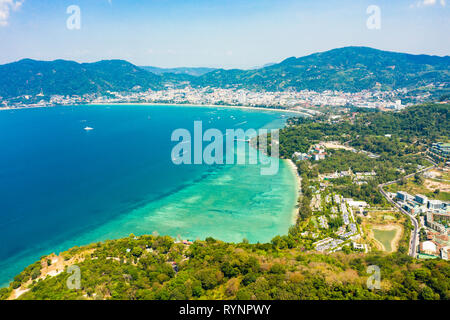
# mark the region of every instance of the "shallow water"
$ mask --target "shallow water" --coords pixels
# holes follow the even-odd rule
[[[202,120],[204,128],[217,128],[223,132],[227,129],[242,128],[281,127],[286,118],[277,112],[240,110],[236,109],[163,106],[84,106],[4,111],[0,113],[0,284],[5,284],[16,274],[43,255],[96,241],[122,237],[133,233],[138,235],[156,232],[186,239],[204,238],[210,236],[223,240],[236,242],[246,238],[252,242],[264,242],[279,234],[285,234],[292,222],[292,212],[296,202],[295,177],[285,162],[280,161],[280,172],[274,176],[261,176],[260,165],[187,165],[175,166],[171,160],[171,150],[176,143],[170,140],[171,132],[179,127],[192,130],[194,121]],[[83,130],[86,126],[93,127],[92,131]]]

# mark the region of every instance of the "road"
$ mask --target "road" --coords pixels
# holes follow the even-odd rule
[[[380,193],[385,197],[387,201],[400,210],[401,212],[409,217],[414,227],[410,243],[409,251],[409,255],[415,258],[416,257],[417,247],[419,240],[419,225],[416,218],[405,210],[397,203],[390,198],[384,190],[383,187],[394,184],[399,182],[404,178],[385,183],[378,186]],[[431,166],[411,174],[403,177],[407,179],[412,177],[418,173],[422,173],[427,171],[438,166],[432,161],[428,159],[427,160],[434,164]]]

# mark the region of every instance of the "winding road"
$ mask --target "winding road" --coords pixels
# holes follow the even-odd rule
[[[391,185],[400,182],[403,178],[385,183],[378,186],[380,192],[386,199],[390,203],[398,209],[404,214],[408,216],[413,224],[414,228],[410,242],[409,251],[409,255],[415,258],[417,250],[417,246],[419,242],[419,225],[417,219],[412,215],[401,207],[397,202],[393,201],[383,189],[386,186]],[[408,179],[419,173],[425,172],[437,166],[438,165],[429,159],[425,159],[429,161],[434,164],[431,166],[406,176],[404,178]]]

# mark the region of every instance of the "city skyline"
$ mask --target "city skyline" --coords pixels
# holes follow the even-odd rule
[[[143,3],[131,3],[118,0],[78,1],[63,1],[59,2],[24,0],[26,1],[0,0],[0,37],[3,49],[0,53],[0,65],[26,58],[45,60],[65,59],[81,62],[91,62],[106,59],[124,59],[141,66],[148,65],[160,67],[210,67],[247,69],[262,66],[268,63],[277,63],[291,56],[297,57],[346,46],[367,46],[388,51],[445,56],[449,54],[450,43],[442,41],[450,31],[448,26],[449,6],[444,0],[404,0],[393,3],[386,1],[342,1],[338,3],[288,0],[278,1],[207,1],[147,1]],[[67,24],[74,11],[67,11],[70,6],[77,6],[80,10],[80,28],[69,29]],[[368,27],[369,20],[375,13],[374,6],[380,10],[379,27]]]

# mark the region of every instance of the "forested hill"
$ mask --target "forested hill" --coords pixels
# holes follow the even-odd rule
[[[62,95],[78,95],[110,91],[126,91],[154,89],[161,89],[161,77],[135,66],[127,61],[117,60],[102,61],[94,63],[85,63],[81,64],[71,61],[60,60],[52,61],[38,61],[26,59],[16,62],[0,66],[0,96],[8,98],[24,95],[35,95],[41,92],[47,95],[59,94]]]
[[[393,154],[407,154],[406,149],[411,149],[415,145],[423,144],[427,147],[431,143],[440,141],[444,142],[448,141],[450,134],[450,125],[449,120],[450,104],[425,104],[406,108],[400,112],[360,112],[350,119],[345,119],[335,123],[330,123],[324,119],[307,119],[301,118],[289,121],[294,125],[282,130],[280,134],[280,154],[284,157],[289,158],[297,151],[306,152],[312,144],[325,140],[335,140],[349,143],[349,145],[378,153],[388,152],[385,156],[391,160]],[[396,142],[400,139],[402,147]],[[384,137],[387,135],[393,138]]]
[[[450,56],[442,57],[422,55],[413,55],[383,51],[365,47],[346,47],[298,58],[289,58],[280,63],[253,70],[233,70],[185,69],[172,70],[173,74],[157,68],[145,70],[126,61],[120,60],[101,61],[96,63],[80,63],[62,60],[50,61],[38,61],[27,59],[0,66],[0,97],[7,98],[25,95],[35,95],[42,92],[46,95],[58,94],[63,95],[79,95],[87,93],[104,93],[108,91],[139,91],[151,89],[162,89],[168,84],[178,86],[242,88],[274,91],[292,89],[308,89],[317,91],[330,90],[339,90],[353,92],[368,89],[377,89],[386,90],[402,88],[415,89],[427,87],[427,91],[437,88],[443,92],[450,90]]]
[[[260,69],[247,71],[237,70],[220,70],[211,72],[195,80],[197,84],[223,87],[232,86],[263,89],[274,91],[290,88],[301,89],[307,89],[319,91],[328,90],[340,90],[352,92],[367,89],[379,88],[383,90],[402,88],[416,88],[432,84],[443,84],[447,89],[450,83],[450,56],[441,57],[425,55],[415,55],[383,51],[366,47],[345,47],[298,58],[289,58],[278,64]]]
[[[362,114],[356,123],[354,130],[357,134],[366,134],[381,135],[392,134],[407,138],[417,137],[426,139],[430,142],[442,139],[447,140],[450,135],[450,125],[449,120],[450,104],[426,104],[424,105],[414,106],[397,113],[387,112],[388,113],[381,112]]]
[[[169,68],[161,68],[150,66],[141,66],[140,68],[159,75],[166,74],[177,74],[195,76],[200,76],[215,70],[218,70],[214,68],[191,67]]]
[[[302,252],[298,249],[281,248],[275,240],[268,244],[228,244],[209,238],[204,241],[197,241],[191,246],[175,242],[170,237],[138,236],[131,235],[127,238],[72,249],[57,256],[44,257],[17,276],[9,288],[0,289],[0,299],[15,297],[18,292],[24,292],[18,299],[115,299],[134,300],[236,299],[285,300],[308,299],[450,299],[450,262],[441,260],[418,261],[404,254],[390,254],[335,253],[328,255]],[[380,289],[369,289],[367,280],[371,276],[367,267],[372,265],[378,266],[381,271]],[[73,285],[73,273],[66,272],[71,265],[79,266],[80,287],[70,289],[67,285],[68,279]],[[53,270],[61,270],[57,276],[48,276]]]

